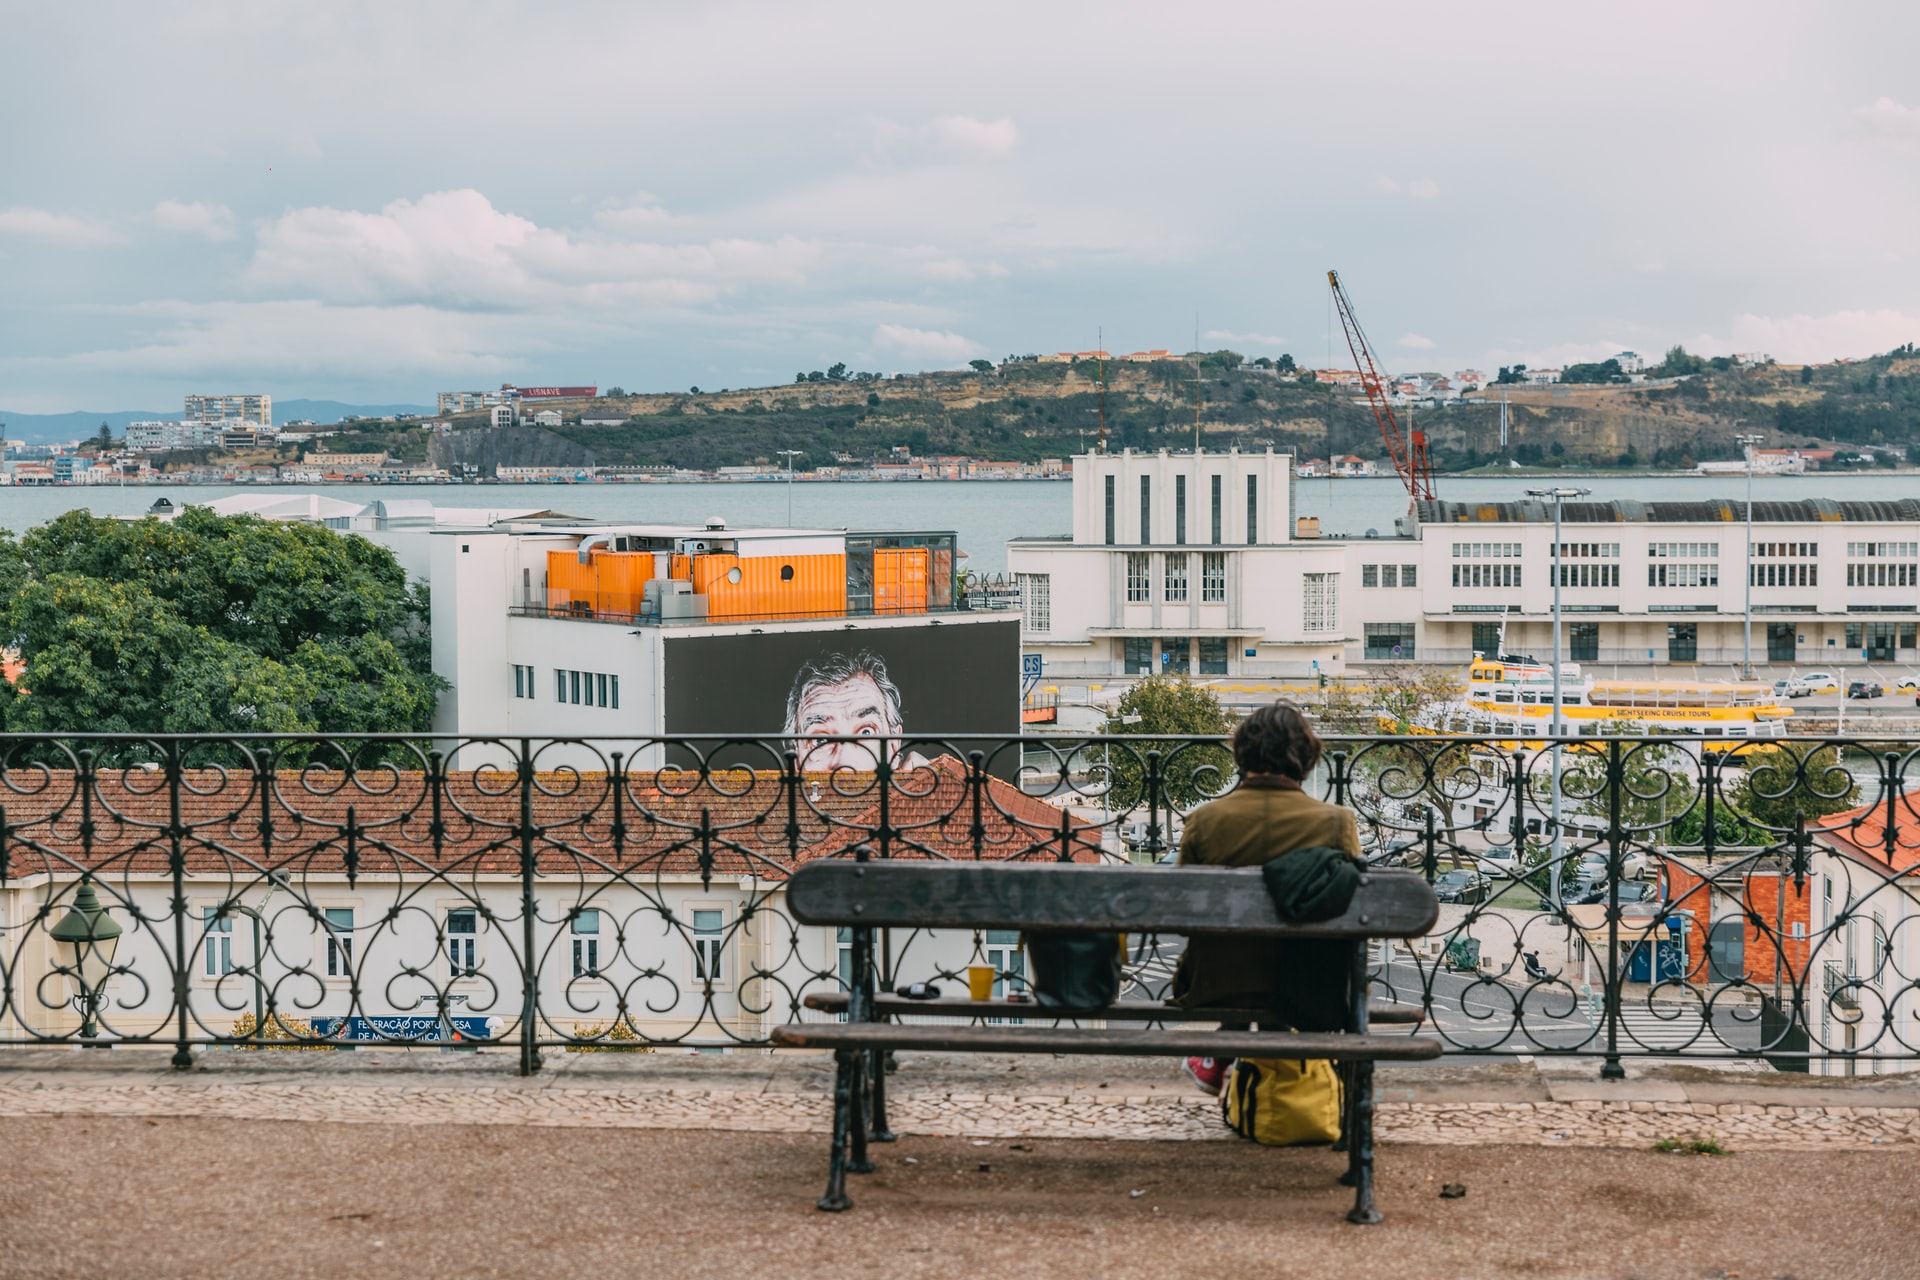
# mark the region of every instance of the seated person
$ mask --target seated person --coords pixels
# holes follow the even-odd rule
[[[1237,727],[1231,743],[1240,779],[1234,791],[1193,811],[1186,822],[1179,852],[1179,864],[1252,868],[1301,849],[1332,846],[1358,858],[1361,851],[1353,812],[1309,797],[1301,787],[1320,759],[1323,747],[1299,707],[1283,700],[1254,711]],[[1351,943],[1197,936],[1190,938],[1173,980],[1173,1002],[1185,1008],[1251,1008],[1273,1010],[1273,1030],[1331,1031],[1344,1030]],[[1190,1058],[1186,1069],[1202,1087],[1216,1093],[1226,1064]],[[1248,892],[1266,892],[1257,881]]]

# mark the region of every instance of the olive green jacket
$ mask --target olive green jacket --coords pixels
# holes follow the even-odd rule
[[[1285,779],[1245,778],[1235,790],[1195,811],[1186,822],[1179,855],[1181,865],[1253,867],[1298,850],[1323,846],[1338,847],[1357,857],[1361,853],[1353,812],[1312,798]],[[1301,1012],[1288,997],[1290,988],[1339,982],[1344,993],[1347,944],[1199,936],[1189,940],[1174,979],[1174,1001],[1187,1008],[1232,1007],[1274,1009],[1283,1014]],[[1283,1020],[1304,1030],[1338,1030],[1338,1026],[1303,1026],[1302,1022],[1327,1021],[1325,1012],[1315,1017],[1288,1016]],[[1325,998],[1309,1002],[1324,1011],[1333,1007]],[[1265,893],[1264,886],[1255,880],[1247,891]]]

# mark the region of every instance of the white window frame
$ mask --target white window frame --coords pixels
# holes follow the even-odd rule
[[[1152,557],[1150,553],[1140,552],[1127,552],[1124,566],[1126,578],[1125,587],[1127,604],[1151,604],[1152,590]]]
[[[1339,616],[1339,572],[1324,572],[1303,574],[1302,615],[1302,631],[1311,634],[1337,633],[1340,627]]]
[[[683,903],[676,915],[684,920],[687,945],[685,968],[690,991],[703,992],[708,989],[699,957],[704,954],[702,948],[709,935],[703,936],[696,928],[697,912],[717,911],[721,916],[717,938],[710,938],[716,945],[720,976],[711,982],[711,991],[732,991],[735,986],[734,970],[736,948],[732,947],[734,904],[724,900],[697,900]]]
[[[1020,591],[1021,603],[1026,630],[1035,634],[1046,634],[1050,632],[1050,573],[1021,573],[1016,576]]]
[[[575,979],[598,977],[604,972],[599,959],[600,926],[606,914],[602,908],[583,908],[568,921],[571,946],[572,975]],[[582,930],[579,925],[589,916],[593,918],[592,930]]]
[[[1163,556],[1163,602],[1171,604],[1186,604],[1189,597],[1188,555],[1181,553],[1168,553]]]
[[[440,915],[444,940],[443,953],[449,965],[449,976],[455,980],[476,977],[483,958],[478,943],[484,928],[484,920],[478,908],[468,900],[460,899],[440,905]],[[469,932],[454,933],[453,925],[454,914],[466,914],[472,916],[473,929]]]
[[[202,963],[199,967],[200,976],[214,982],[234,972],[233,954],[234,924],[238,912],[230,910],[223,915],[218,915],[222,903],[202,905],[201,912],[204,939]]]
[[[1201,553],[1201,604],[1226,603],[1226,553],[1216,551]]]
[[[359,925],[357,903],[336,904],[319,907],[324,923],[320,928],[326,980],[337,982],[351,981],[353,975],[354,945]],[[344,912],[350,917],[344,932],[337,932],[330,916],[335,912]]]

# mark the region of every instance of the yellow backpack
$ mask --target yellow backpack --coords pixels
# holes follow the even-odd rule
[[[1236,1059],[1220,1093],[1223,1121],[1238,1134],[1264,1145],[1288,1145],[1333,1141],[1339,1136],[1342,1095],[1340,1080],[1331,1062],[1323,1059]]]

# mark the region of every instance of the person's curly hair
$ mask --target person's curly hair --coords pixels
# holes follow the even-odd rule
[[[1237,726],[1232,739],[1232,750],[1240,774],[1278,774],[1298,781],[1306,779],[1321,759],[1323,747],[1303,711],[1293,702],[1278,701],[1255,710]]]

